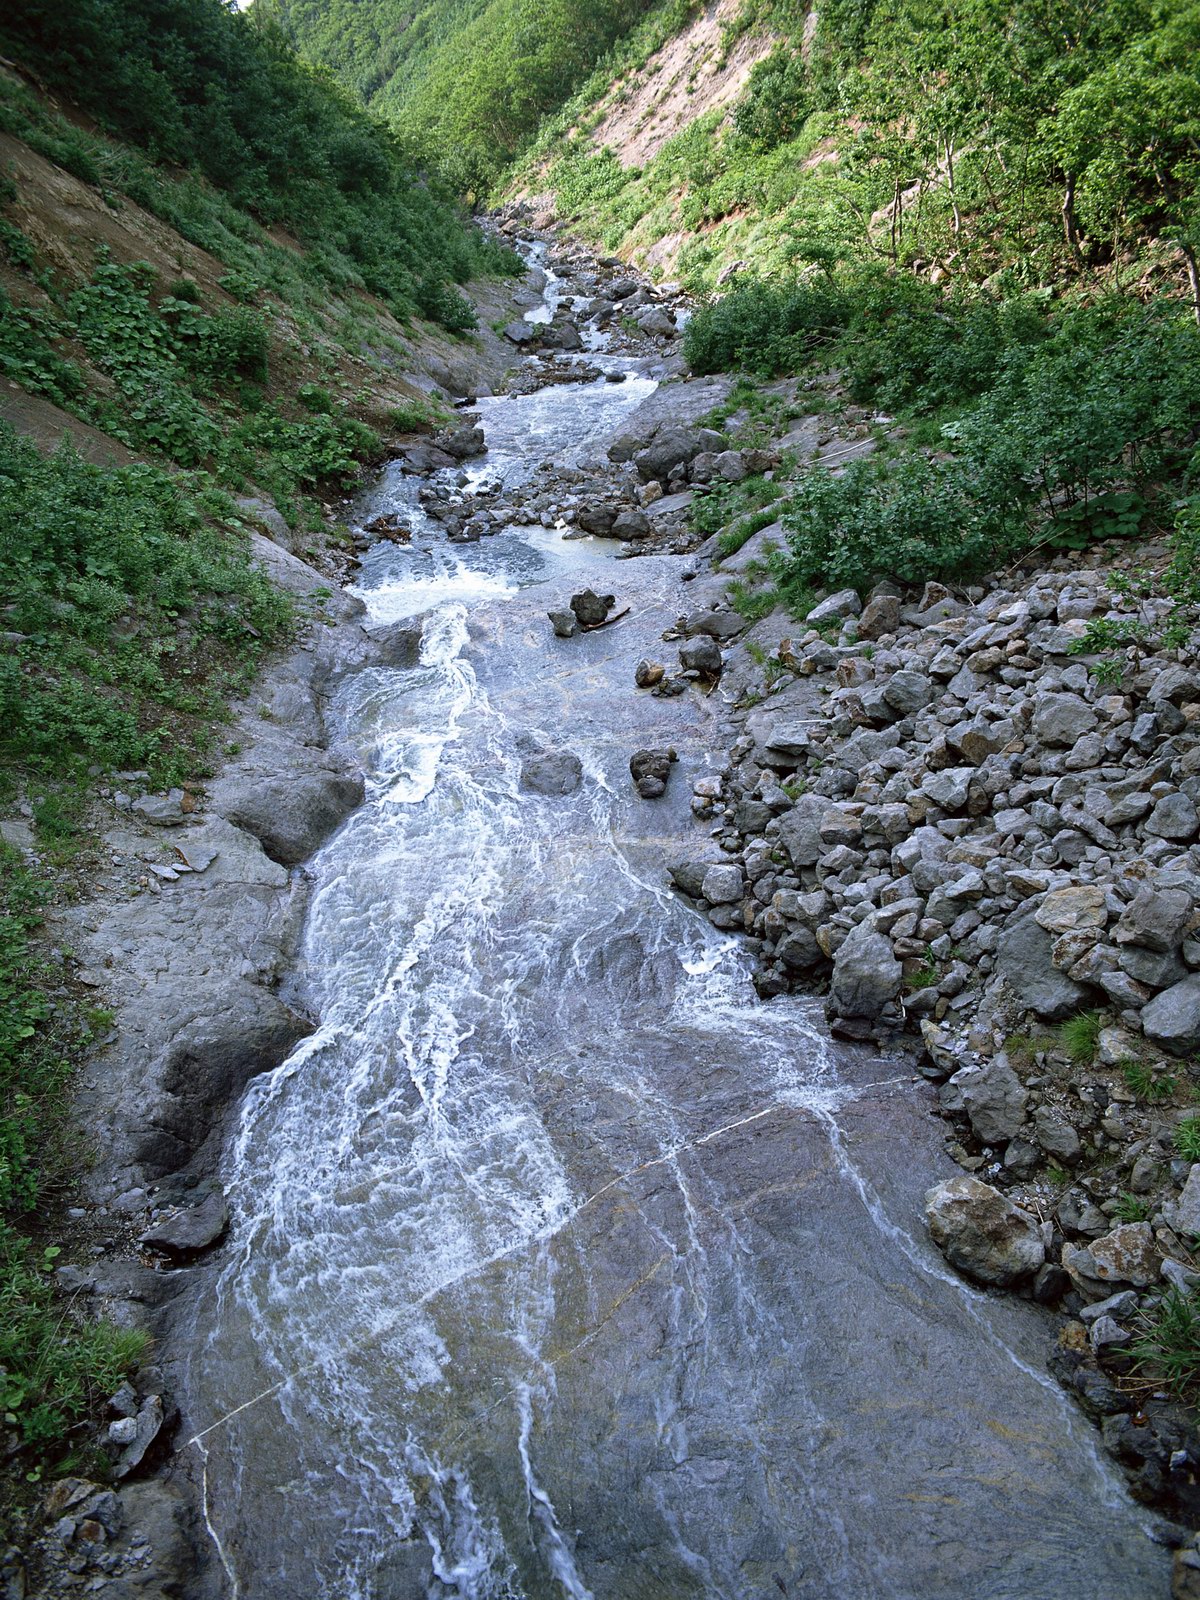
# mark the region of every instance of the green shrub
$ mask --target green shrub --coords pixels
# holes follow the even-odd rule
[[[1154,1102],[1168,1099],[1175,1093],[1179,1082],[1173,1075],[1157,1071],[1146,1063],[1135,1059],[1127,1059],[1117,1064],[1126,1085],[1139,1100]]]
[[[1091,1065],[1097,1057],[1100,1034],[1105,1023],[1101,1013],[1095,1011],[1080,1014],[1063,1022],[1059,1029],[1059,1042],[1073,1063],[1084,1066]]]
[[[860,461],[852,463],[840,478],[816,467],[802,477],[783,514],[788,549],[772,558],[772,568],[783,583],[808,589],[819,587],[854,587],[861,592],[883,577],[914,584],[931,579],[960,578],[996,565],[1025,544],[1026,528],[1011,488],[1006,503],[965,464],[910,455],[893,462]]]
[[[234,521],[230,503],[201,486],[145,464],[107,470],[85,462],[67,446],[48,459],[0,423],[0,587],[8,598],[7,626],[24,637],[0,662],[0,762],[24,762],[43,772],[65,774],[88,767],[146,766],[163,776],[194,759],[199,730],[173,713],[189,705],[211,718],[230,682],[291,628],[291,605],[250,562],[244,533],[216,525],[215,517]]]
[[[1200,1391],[1200,1299],[1171,1287],[1155,1313],[1145,1321],[1143,1331],[1132,1347],[1138,1369],[1156,1384],[1160,1384],[1182,1398],[1193,1401]]]

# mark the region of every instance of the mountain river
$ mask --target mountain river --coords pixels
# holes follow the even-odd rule
[[[678,556],[614,562],[609,543],[521,527],[460,547],[419,512],[414,481],[389,468],[360,514],[402,509],[415,529],[411,547],[380,544],[365,559],[358,590],[375,622],[424,618],[419,664],[351,677],[333,707],[337,735],[356,746],[369,776],[367,801],[312,862],[313,892],[294,998],[320,1020],[317,1031],[245,1097],[223,1169],[235,1223],[218,1272],[194,1310],[185,1435],[203,1460],[206,1520],[236,1600],[780,1600],[1133,1600],[1166,1593],[1167,1559],[1085,1422],[1043,1369],[1052,1327],[1032,1305],[978,1293],[949,1272],[923,1230],[923,1191],[951,1171],[926,1096],[903,1061],[830,1044],[816,1000],[757,1000],[743,951],[665,887],[664,861],[698,853],[707,839],[689,811],[692,780],[723,765],[720,708],[696,694],[658,700],[634,690],[631,670],[687,601]],[[543,462],[586,462],[655,385],[646,365],[598,352],[588,358],[628,372],[627,382],[566,385],[478,405],[489,448],[469,476],[517,483]],[[584,784],[565,799],[520,791],[519,762],[540,741],[566,744],[584,761]],[[624,620],[571,641],[553,638],[545,613],[585,584],[617,594]],[[633,749],[670,743],[680,755],[664,800],[640,801],[627,774]]]

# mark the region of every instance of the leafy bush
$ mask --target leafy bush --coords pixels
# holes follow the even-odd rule
[[[0,762],[23,762],[48,773],[69,773],[95,763],[101,767],[142,766],[167,777],[194,760],[202,730],[178,715],[180,706],[200,707],[210,719],[230,682],[290,628],[291,606],[250,561],[244,535],[216,526],[212,517],[232,518],[232,506],[220,496],[147,464],[111,470],[89,465],[65,445],[50,459],[0,424],[0,588],[7,600],[6,625],[22,637],[0,664]]]
[[[931,460],[915,453],[893,462],[854,461],[839,479],[818,467],[801,478],[783,516],[788,549],[772,558],[772,567],[784,585],[867,588],[884,576],[905,583],[960,577],[991,568],[1025,543],[1025,528],[1011,489],[1006,503],[995,501],[986,484],[959,462]]]
[[[739,282],[733,291],[699,308],[687,322],[682,346],[689,366],[698,374],[745,370],[766,378],[802,370],[818,351],[828,347],[848,327],[852,308],[841,284],[816,271],[803,281],[784,286],[753,280]]]

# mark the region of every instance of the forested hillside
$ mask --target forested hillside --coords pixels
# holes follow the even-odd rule
[[[99,869],[89,807],[115,770],[136,790],[202,782],[220,758],[230,696],[248,687],[267,653],[292,639],[306,605],[278,589],[255,556],[251,529],[260,520],[283,551],[320,555],[343,536],[323,511],[393,434],[427,423],[433,409],[410,374],[416,342],[466,350],[477,316],[459,286],[476,275],[513,273],[517,258],[468,224],[455,197],[418,172],[397,139],[326,75],[300,64],[277,31],[209,0],[65,0],[54,8],[13,0],[0,19],[0,654],[0,792],[6,832],[0,843],[0,1376],[7,1430],[0,1514],[23,1479],[87,1464],[76,1447],[82,1421],[146,1346],[142,1336],[72,1319],[53,1292],[54,1236],[33,1232],[77,1176],[82,1154],[64,1119],[73,1069],[112,1021],[74,981],[67,952],[44,950],[39,931],[45,906],[91,880]]]
[[[423,6],[392,0],[259,0],[255,12],[276,19],[308,59],[328,66],[463,191],[479,196],[498,180],[552,112],[556,111],[607,53],[651,7],[650,0],[439,0]],[[663,35],[687,7],[677,3],[663,24]]]

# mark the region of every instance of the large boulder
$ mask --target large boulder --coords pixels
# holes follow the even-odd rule
[[[666,481],[673,467],[690,463],[703,447],[698,431],[670,424],[658,427],[648,443],[632,457],[642,482],[654,480]]]
[[[1193,973],[1156,996],[1143,1010],[1141,1020],[1146,1037],[1169,1052],[1180,1056],[1189,1054],[1200,1048],[1200,973]]]
[[[139,1239],[142,1245],[176,1261],[185,1261],[199,1254],[219,1241],[227,1231],[230,1219],[229,1209],[223,1193],[216,1188],[197,1204],[186,1207],[154,1223]]]
[[[791,808],[780,817],[777,824],[778,836],[795,869],[813,866],[825,851],[820,835],[821,823],[830,803],[826,797],[807,792],[800,795]]]
[[[1023,1125],[1028,1095],[1005,1056],[999,1055],[985,1062],[964,1067],[954,1074],[941,1092],[942,1104],[949,1109],[965,1111],[975,1134],[985,1145],[1003,1144],[1014,1138]]]
[[[700,635],[687,641],[678,651],[682,669],[696,671],[710,677],[718,677],[723,670],[723,657],[719,646],[715,640],[707,635]]]
[[[569,749],[556,747],[537,751],[526,756],[521,763],[519,782],[521,789],[546,796],[559,797],[569,795],[578,789],[582,780],[583,768],[579,757]]]
[[[903,978],[902,966],[894,955],[890,939],[866,923],[854,927],[837,952],[826,1007],[830,1017],[874,1020],[900,994]]]
[[[1033,732],[1043,744],[1060,747],[1073,746],[1079,738],[1096,728],[1098,718],[1093,708],[1079,696],[1071,693],[1047,693],[1039,696],[1033,718]]]
[[[230,783],[222,799],[221,812],[228,820],[258,838],[268,856],[287,867],[305,862],[364,799],[364,784],[361,775],[327,767],[275,778],[253,777],[242,783]]]
[[[1089,999],[1089,991],[1054,967],[1052,960],[1053,938],[1030,914],[1002,932],[995,955],[996,968],[1023,1005],[1047,1021],[1062,1021],[1084,1007]]]
[[[949,1179],[930,1190],[926,1196],[926,1215],[931,1237],[953,1265],[980,1283],[1006,1286],[1030,1277],[1045,1263],[1045,1248],[1037,1220],[1014,1205],[1000,1191],[966,1174]]]
[[[637,752],[630,758],[630,773],[638,793],[643,798],[650,799],[657,798],[665,793],[670,774],[671,766],[677,759],[676,751],[672,749],[645,749]]]
[[[1114,943],[1143,947],[1152,951],[1169,952],[1181,943],[1193,912],[1192,896],[1180,888],[1155,889],[1146,887],[1139,891],[1125,909],[1113,933]]]
[[[585,589],[570,598],[570,608],[582,626],[595,626],[604,622],[615,604],[615,595],[598,596],[592,589]]]

